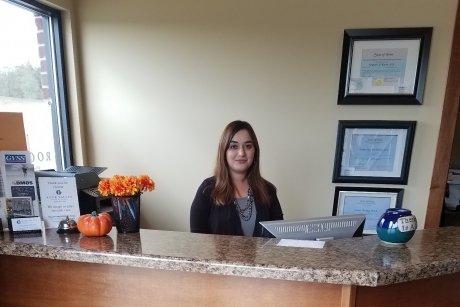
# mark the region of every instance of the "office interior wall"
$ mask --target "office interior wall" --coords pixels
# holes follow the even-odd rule
[[[260,141],[262,174],[276,186],[286,219],[331,215],[335,183],[331,183],[338,120],[417,120],[417,127],[408,183],[405,189],[403,206],[412,210],[422,226],[424,221],[446,82],[457,0],[372,1],[364,0],[341,1],[325,0],[296,1],[292,0],[217,1],[167,0],[100,1],[80,0],[74,2],[78,31],[85,126],[87,133],[85,138],[89,164],[109,167],[104,175],[148,173],[156,180],[157,190],[142,196],[142,227],[158,229],[188,231],[189,209],[197,188],[203,179],[212,174],[219,137],[225,125],[235,119],[248,120],[253,126]],[[423,106],[337,106],[337,99],[343,30],[352,28],[419,27],[434,27]],[[347,184],[353,186],[370,186],[395,187],[390,185]]]

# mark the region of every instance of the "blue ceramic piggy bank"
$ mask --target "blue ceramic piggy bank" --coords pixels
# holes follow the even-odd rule
[[[407,242],[411,239],[414,234],[417,227],[417,222],[416,217],[412,214],[410,210],[399,208],[390,208],[382,215],[377,225],[377,233],[380,239],[386,243],[399,244],[403,244]]]

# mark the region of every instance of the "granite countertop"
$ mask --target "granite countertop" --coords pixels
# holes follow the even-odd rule
[[[0,254],[128,266],[159,269],[261,278],[367,286],[379,286],[460,272],[460,228],[450,227],[430,230],[418,230],[410,242],[402,246],[386,246],[375,236],[328,241],[323,249],[316,249],[276,246],[279,240],[275,239],[199,234],[141,229],[139,234],[118,234],[114,228],[107,237],[96,238],[86,238],[79,234],[65,235],[58,235],[54,229],[46,230],[45,234],[11,235],[7,232],[0,234]]]

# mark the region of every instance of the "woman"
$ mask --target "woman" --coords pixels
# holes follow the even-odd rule
[[[223,132],[219,143],[216,166],[213,177],[205,179],[198,189],[191,207],[190,220],[191,231],[202,233],[253,236],[272,236],[259,223],[260,221],[277,220],[283,219],[283,214],[276,193],[276,187],[261,177],[259,168],[260,154],[257,138],[250,124],[243,121],[234,121],[227,125]]]

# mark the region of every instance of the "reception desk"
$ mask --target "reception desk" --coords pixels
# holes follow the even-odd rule
[[[381,244],[376,236],[328,241],[323,249],[315,249],[277,246],[278,239],[234,237],[141,229],[139,234],[117,234],[115,229],[108,236],[100,238],[86,238],[79,235],[59,235],[51,229],[40,235],[0,235],[0,277],[2,281],[0,305],[65,306],[387,306],[395,304],[403,306],[460,306],[460,228],[450,228],[417,231],[413,239],[404,246],[388,246]]]

